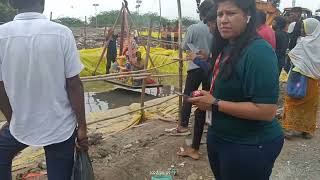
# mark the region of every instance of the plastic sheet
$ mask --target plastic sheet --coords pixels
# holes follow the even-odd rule
[[[85,67],[83,71],[81,72],[80,76],[84,77],[85,76],[92,76],[93,73],[99,60],[102,53],[102,48],[98,48],[94,49],[88,49],[80,50],[80,55],[81,61]],[[96,75],[100,75],[105,74],[106,68],[106,57],[104,57],[97,71]]]
[[[87,152],[77,152],[76,155],[75,159],[76,158],[73,170],[73,172],[71,180],[94,180],[94,174],[92,166],[91,161]]]
[[[100,58],[102,52],[102,48],[98,48],[96,49],[88,49],[80,50],[80,55],[81,61],[84,65],[85,67],[83,71],[82,71],[80,75],[81,77],[88,76],[92,76],[93,73]],[[152,61],[153,62],[155,66],[159,66],[174,61],[171,59],[179,57],[179,52],[176,50],[169,50],[156,47],[158,48],[151,48],[150,54]],[[179,70],[179,62],[172,64],[158,69],[158,72],[163,73],[178,74]],[[105,56],[97,70],[96,75],[100,75],[105,74],[106,58]],[[139,46],[139,50],[142,54],[143,61],[146,57],[146,52],[144,48]],[[187,62],[184,62],[184,75],[186,75],[188,64]],[[151,62],[149,60],[149,63],[148,68],[152,68],[153,67]]]

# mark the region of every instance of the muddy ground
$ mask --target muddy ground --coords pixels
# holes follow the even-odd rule
[[[97,145],[92,146],[90,151],[97,179],[102,180],[112,179],[117,180],[149,180],[154,173],[167,173],[173,167],[178,171],[174,179],[177,180],[210,180],[214,179],[211,170],[209,166],[205,143],[201,147],[201,151],[202,155],[200,159],[196,161],[189,158],[178,157],[176,154],[180,146],[185,146],[185,139],[191,139],[191,136],[183,137],[179,137],[171,136],[163,130],[174,127],[176,123],[170,123],[158,120],[145,123],[142,127],[131,129],[125,132],[119,133],[105,139]],[[318,129],[313,139],[309,140],[305,140],[298,137],[290,140],[286,140],[282,152],[276,162],[271,179],[276,180],[316,180],[320,179],[320,133]],[[285,84],[281,83],[281,95],[279,102],[279,108],[283,107],[283,96]],[[204,143],[206,138],[206,133],[203,137]]]
[[[213,176],[208,163],[206,148],[205,143],[201,147],[202,156],[197,162],[189,158],[178,157],[176,153],[179,149],[179,147],[185,144],[185,140],[192,137],[178,137],[170,136],[163,131],[167,128],[171,128],[176,124],[160,121],[151,121],[139,128],[135,128],[122,133],[117,134],[104,140],[98,145],[92,146],[90,152],[92,158],[97,180],[107,180],[111,179],[118,180],[138,180],[151,179],[152,174],[156,172],[168,173],[168,168],[175,167],[177,171],[177,175],[173,177],[176,180],[212,180]],[[318,130],[315,136],[312,140],[305,140],[298,138],[286,141],[282,152],[275,165],[273,174],[271,179],[278,180],[316,180],[320,179],[320,134]]]

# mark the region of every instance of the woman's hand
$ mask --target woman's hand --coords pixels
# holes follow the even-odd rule
[[[205,60],[207,60],[209,58],[207,53],[206,53],[204,49],[200,49],[198,53],[197,53],[200,59]]]
[[[200,92],[204,95],[202,96],[189,98],[188,101],[190,102],[199,108],[200,110],[205,111],[207,110],[212,111],[212,104],[214,103],[215,99],[210,93],[211,92],[201,90]]]
[[[193,61],[197,58],[201,59],[206,61],[208,58],[208,56],[205,51],[206,50],[200,49],[199,52],[196,53],[191,51],[188,51],[186,58],[187,60],[192,61]]]
[[[198,57],[199,57],[196,53],[189,51],[188,52],[186,58],[188,61],[193,61]]]

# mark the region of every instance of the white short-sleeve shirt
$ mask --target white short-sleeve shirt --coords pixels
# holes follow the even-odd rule
[[[10,127],[11,134],[20,142],[28,145],[37,146],[45,146],[58,143],[65,141],[71,137],[76,127],[76,117],[69,100],[66,89],[66,79],[77,75],[83,70],[83,65],[81,64],[74,37],[70,29],[62,25],[49,21],[43,14],[30,12],[32,13],[23,13],[16,16],[13,21],[0,26],[0,81],[3,81],[13,112]]]

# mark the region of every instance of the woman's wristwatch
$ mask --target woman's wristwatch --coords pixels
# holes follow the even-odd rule
[[[212,105],[212,111],[215,112],[219,112],[219,105],[218,105],[221,100],[219,99],[215,99]]]

